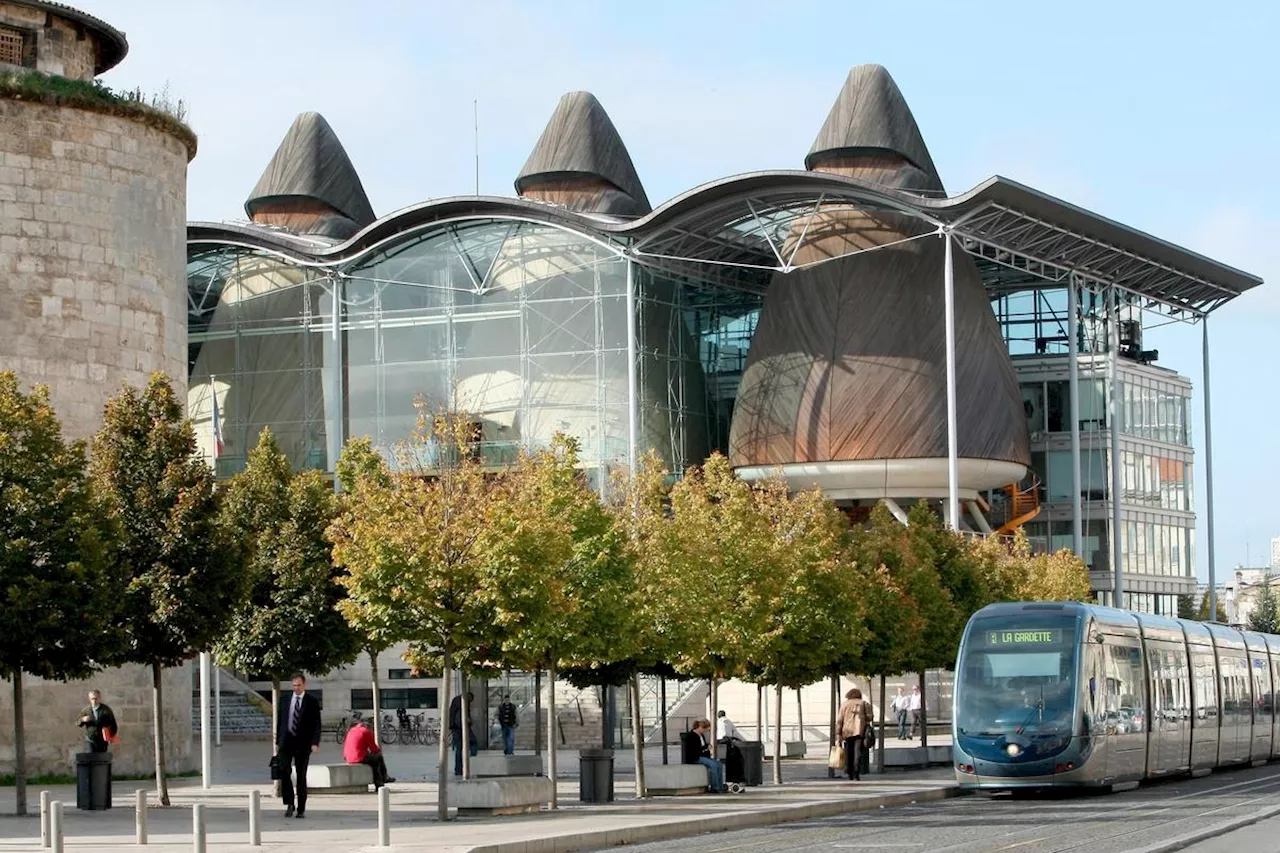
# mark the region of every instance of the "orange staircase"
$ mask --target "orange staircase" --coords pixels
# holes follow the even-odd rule
[[[1008,498],[1008,519],[994,533],[999,536],[1008,535],[1037,516],[1042,509],[1039,500],[1040,480],[1033,474],[1029,476],[1030,485],[1023,489],[1020,483],[1012,483],[1002,488]]]

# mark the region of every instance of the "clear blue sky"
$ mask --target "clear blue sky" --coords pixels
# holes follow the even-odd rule
[[[799,167],[851,65],[878,61],[892,72],[913,110],[949,192],[960,193],[992,174],[1004,175],[1261,276],[1269,282],[1212,317],[1218,577],[1240,562],[1264,562],[1270,537],[1280,536],[1277,354],[1280,348],[1280,186],[1274,159],[1280,150],[1280,6],[1273,3],[1085,3],[521,2],[330,2],[326,0],[78,0],[79,6],[128,32],[131,54],[104,82],[118,88],[169,89],[188,103],[201,150],[190,169],[189,218],[215,220],[243,217],[242,203],[295,114],[307,109],[324,113],[348,149],[379,215],[431,197],[470,193],[473,188],[472,102],[480,101],[481,193],[511,195],[514,178],[561,93],[586,88],[598,96],[618,127],[654,205],[707,180],[754,169]],[[1161,330],[1149,336],[1164,365],[1190,376],[1196,387],[1197,464],[1203,462],[1200,332],[1198,327]],[[1197,510],[1204,508],[1203,465],[1196,465]],[[1203,520],[1196,566],[1206,574]]]

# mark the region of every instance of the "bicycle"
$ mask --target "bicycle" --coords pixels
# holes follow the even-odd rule
[[[342,745],[351,727],[360,723],[364,719],[361,711],[348,709],[348,713],[351,717],[344,716],[339,722],[335,730],[335,739],[337,744]]]
[[[425,721],[421,733],[422,743],[425,745],[437,745],[440,741],[441,733],[439,719],[432,718]]]
[[[382,719],[381,734],[383,743],[388,745],[395,744],[399,737],[399,728],[393,714],[385,714]]]

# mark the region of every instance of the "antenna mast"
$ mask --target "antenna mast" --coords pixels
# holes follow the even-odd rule
[[[478,118],[478,99],[473,99],[473,108],[474,138],[475,164],[475,194],[479,196],[479,182],[480,166],[479,143]]]

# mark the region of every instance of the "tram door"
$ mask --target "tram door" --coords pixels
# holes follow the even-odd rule
[[[1106,677],[1105,715],[1108,746],[1107,776],[1118,782],[1142,778],[1146,764],[1148,720],[1145,697],[1146,688],[1139,640],[1135,637],[1106,636],[1102,647]]]

